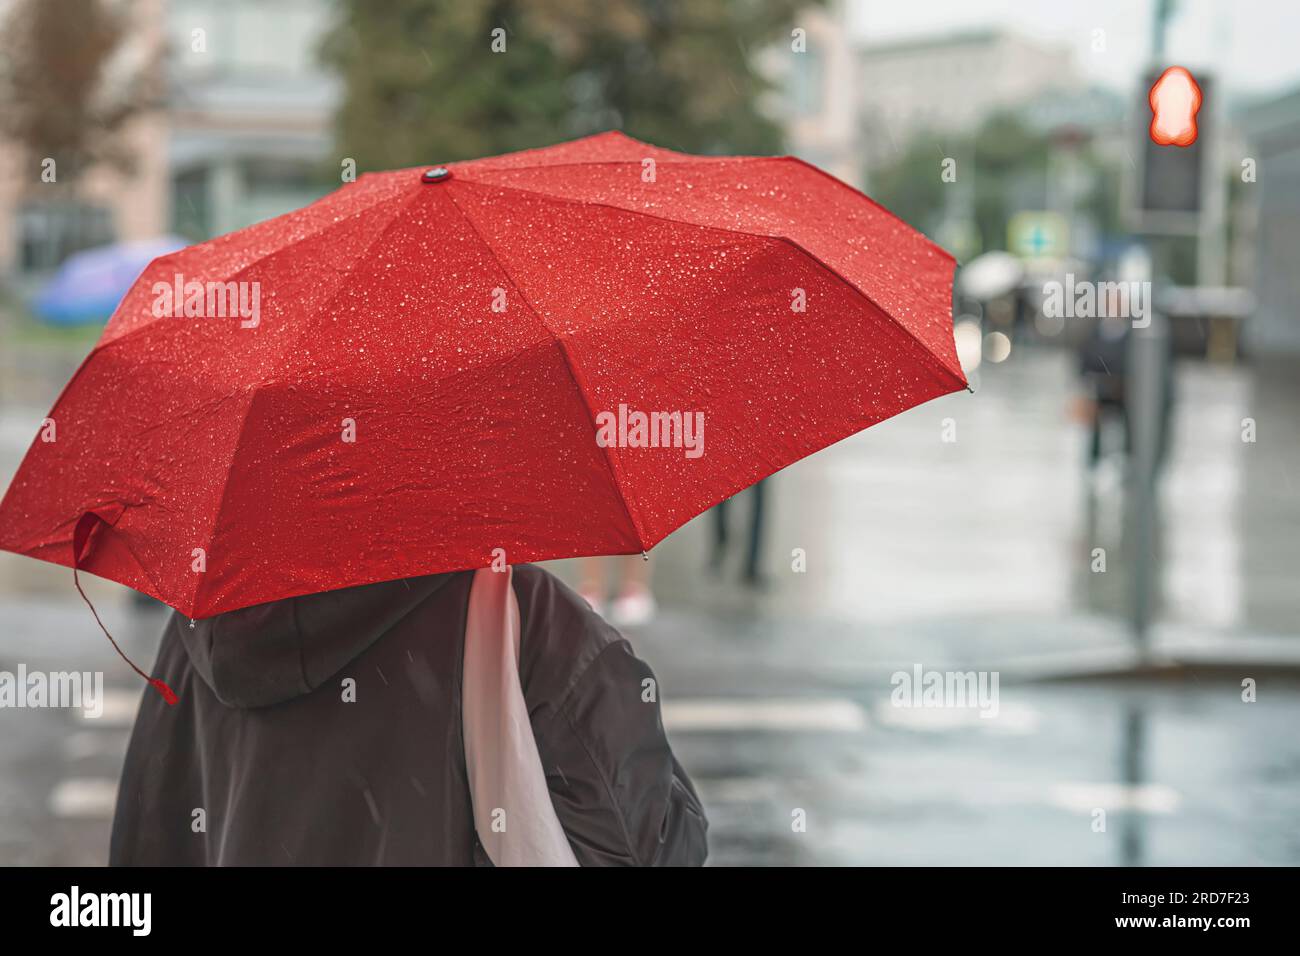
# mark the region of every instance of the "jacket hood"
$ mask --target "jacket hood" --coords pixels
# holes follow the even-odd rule
[[[273,705],[310,693],[358,656],[451,578],[451,573],[423,577],[403,579],[296,597],[236,610],[195,622],[174,613],[168,626],[176,629],[194,668],[224,705],[246,709]]]

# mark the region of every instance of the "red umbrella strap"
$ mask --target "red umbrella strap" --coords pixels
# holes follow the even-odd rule
[[[73,559],[74,583],[80,595],[90,609],[97,623],[116,651],[129,666],[160,693],[169,705],[175,705],[179,699],[175,693],[165,682],[158,678],[151,678],[124,653],[103,624],[91,602],[80,585],[78,575],[85,546],[96,523],[102,521],[99,515],[92,512],[86,512],[80,518],[74,530],[73,543]]]

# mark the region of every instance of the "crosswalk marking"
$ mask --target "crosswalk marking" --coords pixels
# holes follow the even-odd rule
[[[899,707],[887,699],[877,703],[872,714],[874,721],[880,726],[912,731],[941,733],[964,729],[977,729],[993,733],[1030,734],[1035,732],[1041,719],[1038,711],[1032,707],[1000,703],[995,716],[983,717],[980,709],[975,707]]]
[[[106,729],[96,729],[78,730],[66,736],[62,742],[63,755],[70,760],[82,760],[103,755],[108,755],[118,759],[125,751],[129,735],[121,730]]]
[[[48,802],[50,811],[55,817],[82,819],[111,819],[115,807],[117,788],[117,780],[105,778],[83,778],[76,777],[61,780],[51,792]]]
[[[668,730],[683,733],[695,732],[756,730],[769,731],[796,731],[857,732],[866,729],[868,722],[860,706],[849,700],[832,698],[782,699],[732,698],[698,698],[666,701],[663,708],[664,723]]]
[[[90,717],[80,710],[74,711],[86,724],[101,727],[129,727],[133,725],[140,702],[141,692],[137,687],[132,689],[109,687],[103,689],[103,699],[102,712],[99,717]]]
[[[1170,814],[1175,812],[1181,803],[1181,795],[1173,788],[1159,784],[1087,783],[1064,783],[1053,786],[1049,798],[1050,803],[1064,809],[1081,813],[1089,813],[1098,808],[1110,811],[1132,811],[1157,814]]]

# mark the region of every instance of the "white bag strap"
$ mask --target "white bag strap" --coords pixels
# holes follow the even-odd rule
[[[462,687],[464,744],[476,833],[495,866],[578,866],[576,859],[554,809],[530,722],[519,674],[520,632],[519,608],[512,584],[512,569],[501,572],[486,568],[476,571],[471,589],[466,624]]]

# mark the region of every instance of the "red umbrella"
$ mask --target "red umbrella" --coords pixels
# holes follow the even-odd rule
[[[793,157],[696,157],[608,133],[556,146],[438,168],[369,174],[304,209],[154,260],[138,280],[53,408],[0,505],[0,548],[72,566],[74,533],[84,515],[80,568],[149,594],[194,618],[306,593],[442,571],[574,556],[639,553],[714,504],[802,457],[921,402],[966,387],[951,335],[952,257],[862,194]]]

